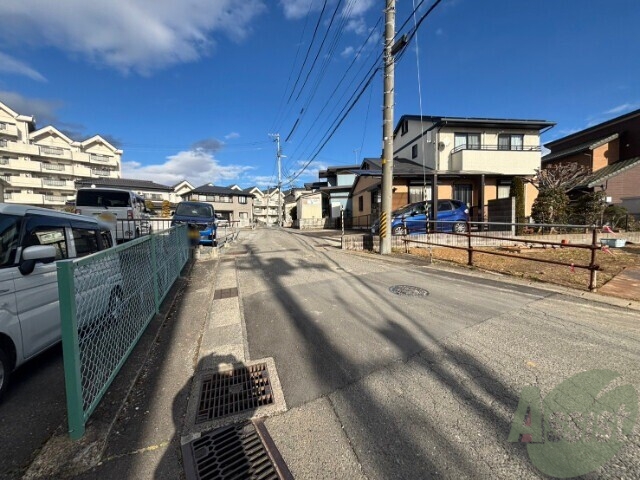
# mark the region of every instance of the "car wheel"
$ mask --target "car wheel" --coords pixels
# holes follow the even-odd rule
[[[403,226],[401,225],[399,225],[393,228],[393,234],[396,235],[403,235],[405,234],[405,230]]]
[[[0,349],[0,401],[8,386],[11,369],[11,366],[8,357],[3,350]]]
[[[453,232],[458,233],[465,233],[467,230],[466,224],[462,222],[455,222],[453,226]]]

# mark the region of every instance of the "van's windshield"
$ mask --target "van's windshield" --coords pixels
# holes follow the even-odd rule
[[[202,217],[207,218],[212,218],[214,215],[212,205],[200,204],[179,203],[175,211],[176,216]]]
[[[123,191],[115,191],[92,189],[90,190],[78,190],[76,201],[76,206],[93,207],[102,207],[106,208],[113,207],[130,207],[130,196],[129,192]]]

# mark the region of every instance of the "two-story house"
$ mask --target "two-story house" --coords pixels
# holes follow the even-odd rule
[[[346,165],[342,166],[329,166],[324,170],[319,170],[319,179],[326,179],[327,185],[319,188],[328,198],[328,211],[330,219],[335,220],[341,218],[341,210],[344,210],[345,219],[351,217],[352,208],[350,192],[356,178],[356,176],[353,171],[360,168],[360,165]]]
[[[560,164],[577,163],[587,168],[591,175],[574,190],[579,191],[604,191],[606,196],[610,198],[610,203],[624,206],[631,214],[640,215],[640,109],[639,109],[545,144],[550,152],[542,158],[543,168]]]
[[[489,200],[509,196],[509,187],[513,177],[532,177],[541,164],[540,134],[554,126],[554,122],[542,120],[446,117],[403,115],[394,130],[394,157],[418,165],[421,171],[417,177],[409,177],[399,185],[394,182],[393,207],[413,201],[423,192],[423,199],[429,200],[434,196],[439,199],[453,198],[469,204],[472,220],[486,220],[486,207]],[[526,213],[527,217],[537,193],[533,185],[528,185],[525,193]],[[435,182],[437,190],[432,189]]]
[[[8,184],[5,189],[2,201],[9,203],[17,203],[52,208],[63,208],[67,201],[75,197],[75,181],[85,179],[116,179],[121,177],[121,160],[122,150],[116,148],[98,134],[83,141],[75,141],[51,125],[37,130],[34,117],[17,113],[4,104],[0,102],[0,178]]]
[[[240,227],[250,226],[253,222],[253,204],[254,198],[252,194],[243,190],[232,188],[216,186],[210,183],[196,188],[182,195],[182,199],[186,201],[198,201],[210,203],[214,206],[216,213],[221,215],[223,219],[225,219]]]

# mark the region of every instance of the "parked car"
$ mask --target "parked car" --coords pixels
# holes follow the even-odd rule
[[[61,330],[56,261],[81,257],[112,247],[115,242],[115,233],[112,229],[113,225],[88,217],[36,207],[0,203],[0,305],[4,306],[0,310],[0,398],[6,390],[11,372],[16,368],[61,340]],[[122,298],[122,291],[117,281],[112,283],[111,272],[101,269],[84,287],[81,295],[95,295],[77,307],[79,317],[83,310],[96,311],[100,308],[110,308]]]
[[[185,223],[189,225],[191,239],[197,243],[204,245],[210,245],[215,246],[217,243],[216,232],[217,234],[217,219],[214,208],[211,204],[204,202],[182,201],[177,206],[172,221],[172,225],[181,224]]]
[[[426,233],[427,229],[427,220],[431,218],[432,201],[410,203],[409,204],[393,212],[391,223],[392,234],[396,235]],[[469,209],[465,203],[457,200],[446,199],[438,200],[438,207],[436,231],[449,231],[458,233],[462,233],[466,232],[467,224],[469,217]],[[371,229],[373,234],[379,233],[379,220],[376,220]],[[432,222],[429,226],[429,231],[433,230]]]
[[[94,216],[106,221],[110,221],[116,225],[116,241],[121,242],[133,239],[151,233],[150,216],[145,204],[144,198],[129,190],[110,188],[82,188],[77,191],[76,202],[76,213],[88,216]]]

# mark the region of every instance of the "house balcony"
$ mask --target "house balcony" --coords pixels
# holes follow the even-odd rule
[[[540,146],[524,146],[518,150],[509,150],[499,149],[497,145],[484,145],[479,148],[469,148],[466,146],[461,146],[454,149],[450,156],[450,164],[448,170],[464,172],[488,172],[506,175],[535,175],[535,169],[540,168],[541,157]]]

